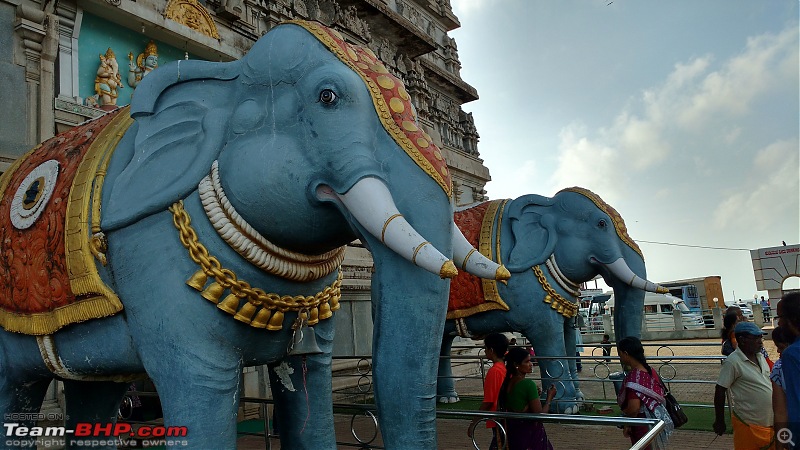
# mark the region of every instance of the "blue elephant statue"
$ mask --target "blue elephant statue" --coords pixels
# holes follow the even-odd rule
[[[369,50],[346,43],[339,33],[314,22],[295,21],[277,26],[258,41],[243,59],[233,62],[177,61],[156,69],[139,83],[130,108],[123,108],[50,139],[24,156],[0,179],[0,243],[0,413],[22,413],[19,426],[30,426],[52,379],[63,380],[68,430],[82,423],[112,423],[131,380],[150,376],[159,393],[166,426],[180,427],[185,434],[165,439],[194,448],[235,448],[241,371],[246,366],[268,364],[283,448],[334,449],[331,373],[332,317],[342,292],[340,268],[346,244],[359,238],[373,254],[374,384],[385,448],[435,449],[435,391],[438,350],[445,320],[449,282],[459,267],[478,276],[507,280],[509,271],[485,258],[467,257],[473,250],[453,222],[450,174],[440,152],[419,124],[405,88]],[[314,336],[321,351],[302,355],[294,346]]]
[[[666,289],[647,280],[642,252],[628,234],[623,219],[613,208],[591,191],[575,187],[562,190],[551,198],[538,195],[527,195],[511,200],[495,200],[461,208],[455,214],[455,220],[465,236],[486,256],[499,263],[503,263],[513,275],[507,283],[479,279],[468,274],[459,274],[451,283],[450,302],[441,353],[437,394],[441,402],[458,402],[449,358],[454,336],[477,337],[493,332],[520,332],[530,340],[537,356],[555,358],[539,360],[545,391],[551,383],[556,383],[557,393],[553,408],[559,412],[576,413],[581,398],[574,359],[559,359],[576,354],[577,328],[574,321],[579,309],[580,284],[599,275],[613,288],[617,300],[614,315],[615,336],[619,339],[626,336],[640,336],[645,291],[666,292]]]

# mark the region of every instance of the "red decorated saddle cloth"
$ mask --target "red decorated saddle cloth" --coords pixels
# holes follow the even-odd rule
[[[496,309],[509,310],[508,306],[500,297],[497,290],[497,281],[481,279],[461,269],[456,277],[452,280],[448,308],[447,319],[456,319],[470,316],[476,313]],[[494,236],[498,235],[503,209],[507,200],[495,200],[482,203],[470,208],[455,213],[454,221],[469,242],[485,256],[498,263],[499,245]]]
[[[0,324],[5,330],[34,335],[50,334],[68,324],[114,314],[122,309],[122,305],[113,291],[101,281],[94,259],[104,262],[104,238],[99,231],[99,213],[102,182],[110,156],[119,140],[132,122],[125,107],[51,138],[18,159],[0,179],[0,315]]]

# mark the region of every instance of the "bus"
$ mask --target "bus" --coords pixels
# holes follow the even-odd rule
[[[685,304],[690,310],[699,312],[703,309],[700,300],[697,287],[692,284],[686,284],[688,285],[669,287],[665,286],[669,290],[669,294],[675,297],[683,300]]]
[[[688,308],[693,311],[709,314],[711,309],[716,307],[725,308],[725,304],[720,276],[708,276],[696,278],[663,282],[659,282],[659,285],[663,286],[670,290],[670,294],[683,300]]]
[[[647,292],[645,294],[643,310],[648,331],[675,331],[675,323],[672,311],[680,311],[682,329],[693,330],[706,328],[707,325],[702,315],[689,309],[683,300],[669,294],[662,294]],[[587,312],[589,319],[587,323],[589,333],[601,332],[603,327],[602,317],[607,314],[613,314],[614,308],[614,298],[613,293],[608,293],[602,296],[598,295],[593,298]]]

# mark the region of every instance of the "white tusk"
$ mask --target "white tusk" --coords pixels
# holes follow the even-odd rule
[[[614,276],[629,285],[649,292],[664,293],[669,293],[668,289],[650,281],[645,280],[633,273],[622,257],[610,264],[604,264]]]
[[[474,248],[469,242],[458,227],[453,222],[453,251],[454,261],[458,268],[478,277],[487,279],[502,280],[508,280],[510,277],[510,272],[503,266],[492,261]]]
[[[372,177],[359,180],[346,194],[334,194],[361,225],[371,234],[399,255],[416,265],[443,278],[454,278],[458,273],[452,261],[446,257],[420,235],[406,220],[399,212],[388,189],[382,181]],[[331,195],[331,191],[327,190],[324,194]]]

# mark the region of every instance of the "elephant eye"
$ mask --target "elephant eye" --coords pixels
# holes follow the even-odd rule
[[[319,99],[322,103],[329,104],[333,104],[337,101],[337,96],[335,92],[330,89],[323,89],[320,93]]]
[[[598,227],[601,228],[606,228],[607,224],[606,220],[604,219],[600,219],[598,222]]]

